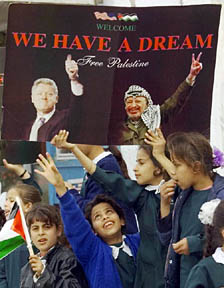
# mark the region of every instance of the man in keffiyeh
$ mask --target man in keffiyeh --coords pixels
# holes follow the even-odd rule
[[[160,127],[161,124],[166,123],[174,116],[181,111],[184,106],[189,98],[193,88],[195,81],[196,77],[202,69],[202,63],[199,62],[202,53],[199,53],[196,59],[193,53],[192,55],[192,61],[191,65],[190,72],[185,80],[179,85],[174,94],[170,97],[161,105],[154,105],[150,95],[145,89],[137,85],[131,85],[125,93],[124,97],[125,107],[127,118],[126,122],[122,126],[121,133],[120,144],[130,144],[139,145],[144,144],[145,133],[146,133],[148,129],[153,130]]]

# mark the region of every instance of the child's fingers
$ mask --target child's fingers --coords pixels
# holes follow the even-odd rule
[[[8,164],[9,164],[6,159],[4,159],[2,160],[5,167],[8,168]]]
[[[55,164],[51,156],[48,152],[46,152],[46,156],[49,164],[54,165],[55,165]]]
[[[65,137],[67,133],[67,131],[65,130],[60,130],[59,132],[59,136]]]
[[[67,141],[69,135],[69,131],[65,131],[65,140]]]
[[[181,245],[180,241],[177,242],[172,244],[173,248],[176,253],[180,253],[182,248],[182,243]]]
[[[39,158],[36,159],[37,164],[43,169],[44,172],[46,170],[46,166],[49,164],[45,162],[47,161],[42,160],[45,159],[44,157],[39,155]]]
[[[150,139],[152,139],[152,140],[156,138],[157,136],[152,130],[148,130],[146,133],[148,134]]]
[[[159,138],[164,140],[165,141],[164,135],[163,134],[160,128],[158,128],[156,129],[157,133],[157,134]]]
[[[144,142],[149,145],[152,143],[146,138],[145,137]]]
[[[55,139],[57,135],[55,135],[52,139],[50,143],[53,145],[55,145],[56,139]]]
[[[37,160],[36,158],[36,162],[43,170],[44,172],[46,168],[46,167],[39,158]]]
[[[39,156],[39,158],[43,165],[48,166],[49,164],[49,162],[47,158],[46,158],[41,154],[37,155]]]
[[[34,169],[34,172],[42,176],[44,176],[44,172],[41,171],[37,169]]]

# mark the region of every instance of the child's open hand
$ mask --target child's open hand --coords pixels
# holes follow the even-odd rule
[[[40,259],[40,257],[36,255],[33,255],[29,257],[29,262],[32,269],[35,273],[36,277],[39,277],[41,274],[44,268],[44,266]]]
[[[181,239],[181,240],[177,242],[172,244],[173,248],[176,253],[182,255],[180,254],[188,255],[190,254],[189,249],[187,238],[185,238]]]
[[[153,151],[152,152],[154,157],[156,158],[161,155],[164,155],[165,149],[166,140],[165,139],[163,135],[161,130],[158,128],[157,130],[156,128],[156,133],[150,130],[148,130],[145,134],[145,140],[144,138],[145,143],[146,143],[152,146],[153,147]]]
[[[63,149],[70,150],[76,145],[68,142],[67,141],[69,134],[69,132],[65,130],[60,130],[58,134],[54,136],[52,140],[51,139],[51,144],[55,146],[59,149]]]
[[[55,186],[57,194],[58,192],[59,196],[61,196],[66,192],[66,188],[62,176],[57,169],[53,160],[49,153],[46,153],[46,158],[41,154],[39,154],[39,158],[36,160],[38,164],[39,164],[43,171],[42,171],[35,169],[35,172],[40,175],[41,175],[53,185]]]

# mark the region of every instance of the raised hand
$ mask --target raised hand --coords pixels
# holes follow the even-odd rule
[[[53,185],[55,186],[57,194],[60,196],[61,196],[66,192],[66,188],[62,176],[57,169],[53,160],[49,153],[46,153],[46,157],[45,157],[41,154],[39,154],[39,158],[36,161],[42,169],[42,171],[35,169],[35,172],[40,175],[42,176],[49,182]]]
[[[67,142],[67,141],[69,134],[69,132],[65,130],[60,130],[58,134],[54,136],[52,140],[51,139],[51,144],[55,146],[59,149],[63,149],[70,150],[76,146],[77,145]]]
[[[5,168],[13,172],[17,175],[19,176],[25,171],[23,166],[18,164],[12,164],[6,161],[8,160],[4,159],[3,158],[3,163]]]
[[[199,74],[203,67],[202,63],[200,61],[200,57],[201,59],[202,52],[200,52],[195,60],[195,55],[193,52],[192,57],[192,61],[190,69],[190,75],[193,77],[197,76]]]
[[[145,143],[146,143],[152,146],[153,147],[153,151],[152,152],[154,157],[156,158],[159,156],[164,154],[165,150],[166,141],[163,135],[161,130],[158,127],[156,130],[156,133],[150,130],[148,130],[145,134],[145,140],[144,138]]]
[[[75,81],[73,80],[77,80],[78,76],[78,65],[75,60],[72,60],[72,58],[71,54],[68,54],[66,59],[65,62],[65,69],[68,75],[69,79]]]
[[[168,157],[166,156],[165,151],[165,147],[166,141],[163,135],[161,130],[158,127],[155,134],[153,131],[149,130],[146,132],[144,142],[152,146],[153,148],[152,152],[153,156],[161,165],[167,172],[172,179],[175,175],[176,171],[175,167]]]

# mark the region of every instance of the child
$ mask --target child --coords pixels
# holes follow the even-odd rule
[[[195,288],[199,287],[204,288],[209,288],[224,287],[224,200],[220,201],[219,198],[214,200],[219,200],[212,204],[213,200],[202,205],[202,209],[205,204],[207,208],[203,211],[202,211],[204,215],[201,215],[202,219],[201,220],[203,224],[206,224],[206,236],[207,242],[205,254],[205,258],[192,268],[192,269],[185,285],[185,288]],[[215,210],[214,215],[209,215],[212,216],[208,218],[209,214],[211,214],[213,204],[217,206]],[[213,222],[206,221],[211,219]]]
[[[0,287],[15,288],[19,288],[21,268],[26,264],[29,254],[26,244],[23,245],[14,250],[14,251],[0,261]],[[22,204],[24,215],[31,209],[33,204],[41,201],[41,196],[39,191],[33,186],[26,184],[20,183],[13,186],[9,189],[6,197],[5,208],[5,215],[7,219],[15,202],[16,196],[20,197]]]
[[[29,257],[29,262],[22,268],[21,275],[21,288],[40,287],[45,287],[43,288],[52,287],[56,288],[59,287],[72,287],[76,288],[87,287],[87,283],[85,279],[84,273],[79,263],[78,264],[74,254],[70,249],[59,244],[59,239],[62,233],[62,227],[61,218],[56,207],[44,204],[33,207],[26,216],[26,220],[32,241],[35,247],[39,249],[39,253]]]
[[[118,153],[116,153],[116,157],[110,152],[104,150],[102,146],[93,145],[79,144],[79,149],[96,164],[96,165],[105,170],[114,171],[117,173],[122,174],[125,169],[121,171],[120,164],[123,164],[124,160],[122,158],[120,153],[120,163],[118,163],[117,159]],[[73,188],[71,192],[76,199],[76,201],[84,214],[85,210],[86,204],[94,198],[97,194],[104,193],[103,188],[86,173],[85,178],[82,185],[81,192],[80,192]],[[135,212],[124,203],[118,200],[118,203],[122,208],[125,214],[126,224],[126,230],[128,234],[134,234],[138,232],[137,225],[134,213]],[[112,150],[116,151],[115,149]]]
[[[183,288],[192,267],[197,264],[202,257],[204,237],[203,236],[203,227],[197,216],[199,212],[201,205],[208,200],[216,198],[224,199],[224,178],[213,172],[213,151],[207,139],[201,134],[194,132],[186,133],[182,132],[174,133],[167,138],[167,146],[173,163],[164,155],[164,148],[165,140],[162,134],[161,130],[157,129],[157,134],[148,131],[146,142],[153,146],[153,155],[169,173],[173,179],[164,184],[161,188],[161,208],[160,213],[161,217],[158,222],[158,227],[160,234],[160,238],[163,244],[169,245],[166,267],[165,271],[166,287]],[[176,185],[180,188],[176,192],[180,193],[176,200],[173,213],[170,210],[170,202]]]
[[[106,193],[110,194],[127,204],[134,209],[137,216],[139,225],[141,240],[137,258],[137,268],[135,286],[136,288],[143,287],[147,288],[151,285],[155,288],[160,288],[164,287],[164,278],[163,278],[167,247],[160,244],[156,229],[156,217],[160,204],[160,197],[158,191],[159,185],[163,178],[163,170],[160,164],[152,156],[152,149],[149,145],[141,146],[140,147],[137,154],[137,164],[134,170],[137,182],[125,178],[118,174],[111,171],[106,171],[99,168],[79,150],[78,146],[67,142],[68,132],[64,131],[60,131],[60,133],[52,139],[52,144],[55,144],[69,150],[74,153],[81,163],[91,176],[91,178],[97,181],[104,187]]]
[[[91,225],[86,221],[82,212],[76,202],[75,198],[67,191],[62,177],[48,153],[46,158],[39,154],[38,164],[42,167],[43,171],[34,170],[39,174],[45,177],[49,182],[55,186],[59,198],[62,217],[66,235],[79,261],[82,265],[91,288],[129,288],[133,287],[135,267],[135,261],[139,243],[139,234],[135,234],[127,235],[123,237],[122,232],[122,228],[125,224],[124,217],[122,211],[115,201],[99,194],[92,202],[87,205],[87,214]],[[122,250],[121,256],[117,247],[112,247],[119,245]]]

